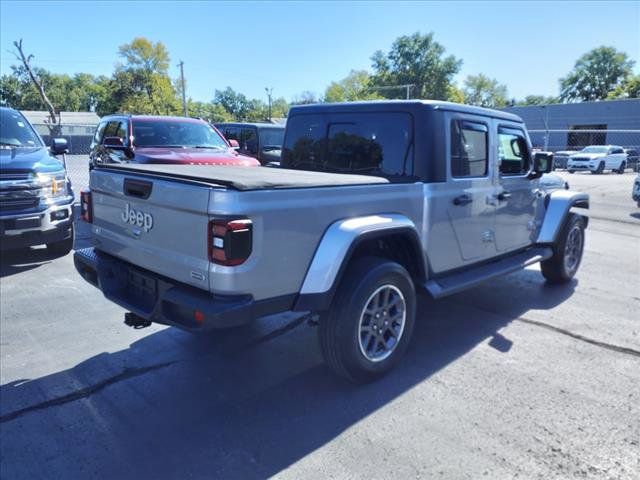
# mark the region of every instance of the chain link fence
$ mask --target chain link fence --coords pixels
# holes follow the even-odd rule
[[[61,134],[55,136],[67,139],[70,155],[80,155],[89,154],[91,141],[95,133],[96,124],[60,124]],[[50,129],[51,124],[39,123],[34,123],[33,126],[38,133],[42,138],[46,145],[50,145],[52,137]]]
[[[565,168],[568,157],[572,154],[590,145],[614,145],[624,148],[627,154],[627,167],[637,172],[639,168],[638,155],[640,151],[640,130],[591,129],[550,129],[546,130],[529,130],[533,147],[546,151],[554,152],[554,168]]]

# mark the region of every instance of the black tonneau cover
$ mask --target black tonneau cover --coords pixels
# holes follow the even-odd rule
[[[177,178],[221,185],[239,190],[254,190],[321,187],[347,185],[385,184],[391,182],[384,177],[320,172],[267,167],[228,166],[208,165],[148,164],[123,164],[121,165],[110,165],[96,168],[103,169],[112,169],[124,172],[131,172]]]

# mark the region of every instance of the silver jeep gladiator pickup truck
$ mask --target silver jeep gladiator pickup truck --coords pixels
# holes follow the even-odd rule
[[[480,282],[539,262],[547,282],[565,283],[575,275],[581,260],[588,217],[578,214],[588,207],[588,195],[561,189],[548,192],[538,186],[540,176],[552,168],[549,154],[532,155],[529,137],[520,117],[502,112],[436,101],[386,101],[302,106],[292,108],[288,118],[280,168],[183,165],[134,165],[94,168],[90,177],[91,196],[83,196],[83,216],[92,221],[93,247],[75,252],[75,264],[79,274],[128,311],[125,322],[138,328],[153,322],[176,326],[193,332],[241,325],[268,314],[287,311],[311,312],[318,318],[320,343],[326,362],[337,373],[358,383],[371,380],[391,369],[402,356],[410,340],[416,315],[416,295],[422,293],[438,298],[472,287]]]

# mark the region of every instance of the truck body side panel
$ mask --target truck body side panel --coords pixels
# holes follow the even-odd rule
[[[307,272],[326,229],[338,220],[376,215],[396,214],[416,220],[416,230],[421,233],[424,201],[422,183],[366,185],[283,190],[239,191],[213,189],[209,215],[213,217],[241,215],[250,218],[253,223],[253,251],[247,261],[240,266],[228,267],[215,264],[210,264],[211,291],[220,294],[237,294],[250,293],[257,300],[300,292]],[[415,260],[423,262],[423,258]]]

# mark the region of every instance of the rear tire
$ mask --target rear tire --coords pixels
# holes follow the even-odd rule
[[[618,174],[624,174],[624,173],[626,166],[625,162],[622,162],[619,169],[617,171]]]
[[[403,266],[383,258],[371,257],[364,257],[351,262],[338,290],[328,314],[320,320],[319,331],[320,346],[326,363],[337,374],[355,383],[363,383],[371,381],[383,375],[393,368],[403,356],[410,341],[415,321],[416,297],[414,284],[409,274]]]
[[[547,260],[541,262],[541,270],[542,274],[549,283],[559,284],[569,282],[575,275],[580,265],[584,249],[584,231],[585,227],[583,218],[579,215],[571,213],[562,229],[556,243],[553,247],[553,256]]]
[[[574,172],[574,170],[568,170],[569,175],[570,174],[573,174]]]

